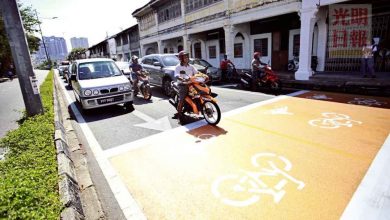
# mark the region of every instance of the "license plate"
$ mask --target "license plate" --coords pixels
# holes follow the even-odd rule
[[[114,102],[114,98],[108,98],[106,99],[100,99],[99,102],[100,104],[104,104]]]
[[[98,99],[97,102],[98,100],[98,104],[106,104],[114,102],[122,101],[123,99],[123,95],[119,95],[121,96],[116,96],[108,98]]]

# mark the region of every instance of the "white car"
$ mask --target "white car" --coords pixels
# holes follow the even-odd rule
[[[122,61],[116,61],[115,63],[126,77],[129,78],[130,76],[131,71],[129,67],[130,65],[130,63]]]
[[[124,104],[126,108],[132,107],[133,99],[133,95],[130,83],[126,76],[124,76],[113,60],[104,58],[96,58],[92,59],[75,60],[72,64],[71,81],[76,100],[80,104],[83,109],[89,109],[118,104]]]

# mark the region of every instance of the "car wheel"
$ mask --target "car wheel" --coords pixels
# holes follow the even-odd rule
[[[165,79],[163,82],[163,92],[166,96],[170,96],[171,94],[172,89],[171,86],[171,80],[169,79]]]

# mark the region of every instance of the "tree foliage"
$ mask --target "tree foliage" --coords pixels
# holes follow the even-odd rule
[[[85,48],[73,48],[71,52],[69,54],[67,59],[69,60],[73,60],[82,59],[86,57],[85,52],[86,54],[87,49]]]
[[[29,46],[30,54],[38,50],[40,43],[40,39],[33,34],[38,32],[38,27],[37,25],[41,23],[36,17],[33,8],[30,6],[24,6],[19,2],[18,5],[22,19],[23,25],[25,30],[27,41]],[[7,67],[10,62],[11,64],[12,57],[8,39],[5,29],[2,15],[0,14],[0,18],[1,16],[0,23],[0,61],[2,64],[2,68]]]

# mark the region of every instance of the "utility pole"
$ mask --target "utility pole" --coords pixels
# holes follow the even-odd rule
[[[8,38],[13,58],[15,68],[19,78],[19,82],[25,105],[28,116],[32,116],[43,113],[43,107],[41,99],[36,82],[37,81],[35,75],[33,71],[29,50],[25,33],[22,23],[21,17],[18,8],[16,0],[0,0],[0,8]]]
[[[45,52],[47,61],[50,68],[51,68],[51,60],[48,54],[44,38],[42,32],[41,26],[40,25],[40,21],[36,10],[34,10],[36,15],[37,20],[39,21],[38,24],[39,30],[41,37]]]

